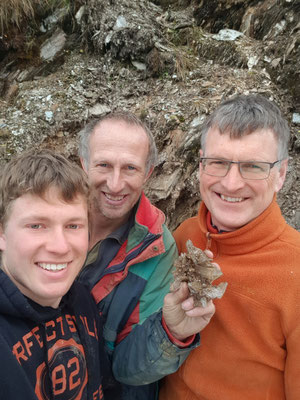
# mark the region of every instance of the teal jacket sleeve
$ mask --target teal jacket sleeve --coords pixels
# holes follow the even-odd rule
[[[185,360],[191,351],[199,345],[200,341],[199,335],[196,336],[192,344],[186,348],[180,348],[171,342],[162,326],[162,316],[161,311],[153,314],[145,320],[143,324],[137,325],[129,335],[121,342],[116,346],[113,356],[113,372],[115,379],[128,385],[145,385],[156,381],[171,373],[175,372]]]

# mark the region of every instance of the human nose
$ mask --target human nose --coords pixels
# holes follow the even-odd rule
[[[119,169],[114,169],[109,175],[107,179],[107,186],[110,192],[114,193],[118,193],[119,192],[123,189],[124,185],[124,182],[122,178],[121,173]]]
[[[63,254],[67,254],[70,249],[70,244],[66,233],[63,228],[58,228],[50,232],[47,241],[47,247],[46,245],[47,251],[48,251],[52,253]]]
[[[237,164],[231,163],[227,174],[223,177],[221,181],[224,187],[228,190],[234,191],[244,186],[245,183],[243,177],[242,177],[239,169],[239,165]]]

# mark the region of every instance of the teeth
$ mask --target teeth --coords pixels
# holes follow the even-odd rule
[[[124,195],[120,196],[114,196],[107,193],[105,193],[106,198],[110,200],[116,201],[120,201],[121,200],[125,197]]]
[[[56,264],[42,263],[38,263],[39,266],[44,269],[50,271],[59,271],[66,268],[67,267],[67,263],[63,264]]]
[[[222,200],[224,200],[228,202],[241,202],[243,199],[244,198],[240,198],[228,197],[221,194],[220,196]]]

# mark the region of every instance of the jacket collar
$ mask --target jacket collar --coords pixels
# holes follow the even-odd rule
[[[127,250],[132,248],[142,241],[146,237],[148,233],[156,235],[158,234],[162,234],[163,230],[162,226],[165,220],[165,216],[163,212],[150,203],[149,199],[145,196],[144,191],[140,197],[135,215],[135,222],[130,230],[128,238]]]

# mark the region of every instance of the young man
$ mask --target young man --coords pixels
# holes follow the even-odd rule
[[[167,377],[161,391],[160,400],[300,400],[300,262],[300,233],[287,225],[276,202],[276,194],[284,184],[287,168],[289,133],[288,126],[276,105],[260,95],[241,95],[223,102],[205,123],[201,136],[200,167],[200,189],[202,200],[198,215],[183,222],[174,234],[180,252],[186,252],[186,241],[190,238],[196,247],[211,249],[224,274],[220,280],[228,281],[228,287],[222,299],[216,303],[216,314],[201,336],[202,346],[193,351],[178,372]]]
[[[46,150],[39,153],[35,151],[25,153],[9,161],[2,171],[0,181],[0,247],[2,254],[0,277],[0,349],[1,359],[0,380],[1,398],[8,400],[58,399],[63,400],[79,399],[96,400],[103,399],[100,364],[104,357],[102,350],[102,329],[94,302],[88,291],[78,283],[72,284],[84,262],[88,246],[88,185],[81,169],[67,160],[62,156]]]
[[[180,291],[168,294],[172,275],[173,262],[177,255],[175,241],[164,223],[165,217],[161,211],[152,205],[142,191],[156,164],[157,152],[153,136],[147,127],[140,120],[130,113],[113,113],[89,124],[80,132],[80,154],[82,165],[88,176],[91,188],[89,254],[85,266],[80,275],[80,280],[89,287],[104,318],[104,336],[107,348],[113,361],[113,371],[116,379],[122,383],[114,382],[106,392],[109,398],[126,400],[137,400],[155,399],[157,384],[150,384],[165,375],[174,372],[199,342],[193,335],[203,329],[215,311],[212,303],[204,310],[189,303],[187,287],[182,287]],[[161,311],[165,299],[165,305]]]

